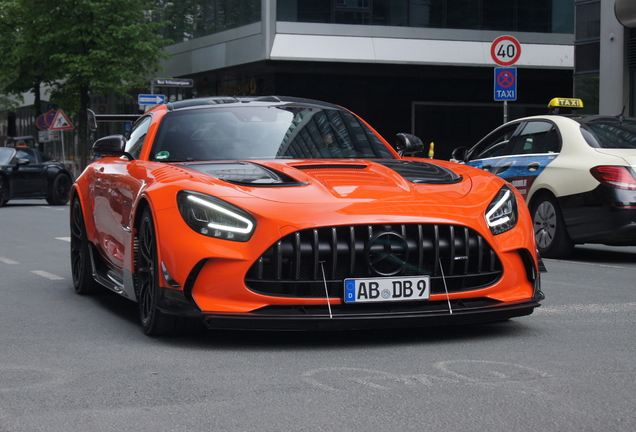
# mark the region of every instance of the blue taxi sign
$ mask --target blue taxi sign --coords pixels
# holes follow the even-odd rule
[[[494,68],[494,101],[513,101],[517,99],[517,87],[516,68],[504,67]]]

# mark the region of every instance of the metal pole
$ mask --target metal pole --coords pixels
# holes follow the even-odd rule
[[[508,107],[507,100],[504,100],[503,103],[503,122],[504,124],[508,122]]]

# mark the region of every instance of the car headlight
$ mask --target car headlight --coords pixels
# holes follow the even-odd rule
[[[488,207],[485,215],[486,221],[492,233],[496,235],[503,233],[511,229],[516,225],[518,218],[517,204],[514,192],[507,185],[502,187]]]
[[[206,236],[227,240],[243,242],[250,240],[256,225],[256,220],[247,212],[231,204],[217,198],[201,193],[189,191],[180,191],[177,195],[178,208],[185,222],[196,232]]]

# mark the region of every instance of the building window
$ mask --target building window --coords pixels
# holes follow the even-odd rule
[[[162,22],[169,22],[170,24],[162,29],[161,34],[173,43],[177,43],[238,27],[257,22],[261,20],[261,0],[175,0],[171,1],[155,0],[155,20]]]
[[[373,0],[277,0],[277,20],[282,21],[397,26],[463,29],[536,32],[549,33],[573,33],[573,0]]]
[[[574,95],[584,101],[585,108],[581,111],[585,113],[598,113],[599,107],[599,80],[600,58],[600,0],[583,0],[575,2],[575,35]]]

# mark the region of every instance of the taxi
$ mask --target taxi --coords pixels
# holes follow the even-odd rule
[[[530,209],[539,251],[542,257],[562,258],[569,255],[576,244],[593,243],[612,245],[636,245],[636,119],[621,116],[579,115],[559,115],[559,108],[584,108],[581,99],[556,98],[549,102],[549,114],[516,119],[497,128],[471,148],[461,147],[454,150],[452,159],[498,175],[517,188],[526,201]]]

